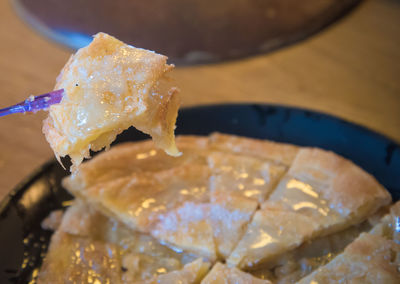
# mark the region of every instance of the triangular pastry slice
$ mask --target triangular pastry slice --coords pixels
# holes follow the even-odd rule
[[[98,33],[89,46],[79,49],[69,60],[58,77],[55,89],[64,89],[65,92],[61,102],[50,107],[48,116],[43,125],[43,131],[49,143],[57,157],[70,156],[74,166],[73,170],[80,164],[83,159],[89,157],[89,150],[97,151],[109,146],[119,133],[132,126],[152,136],[153,140],[157,146],[165,150],[168,154],[176,156],[180,154],[175,144],[174,137],[175,123],[179,106],[178,90],[170,84],[166,75],[175,66],[166,64],[167,57],[147,50],[132,47],[104,33]]]
[[[250,138],[218,133],[214,133],[210,135],[210,148],[224,152],[231,152],[264,159],[286,166],[290,166],[297,154],[299,147],[290,144],[273,142],[272,141]]]
[[[266,267],[260,267],[256,270],[252,270],[250,274],[263,279],[265,278],[279,284],[294,283],[311,273],[313,271],[326,264],[330,261],[337,255],[343,251],[345,247],[353,241],[363,232],[369,231],[374,223],[368,217],[368,220],[356,226],[351,227],[342,231],[325,236],[317,238],[303,244],[297,248],[281,255],[276,259],[274,264]]]
[[[215,261],[216,257],[216,251],[213,234],[213,229],[209,219],[210,206],[208,203],[204,204],[198,204],[190,202],[186,202],[182,206],[170,211],[165,214],[160,216],[160,220],[151,232],[152,236],[164,242],[166,242],[179,250],[185,250],[207,258],[212,261]]]
[[[316,230],[317,226],[313,224],[311,219],[306,216],[277,208],[277,210],[261,210],[256,212],[251,222],[248,226],[246,232],[227,260],[227,263],[232,266],[238,266],[241,268],[256,268],[261,264],[268,267],[266,262],[270,262],[274,263],[275,258],[281,254],[300,245],[305,240],[304,236],[310,236],[312,232]]]
[[[128,176],[134,173],[153,172],[165,170],[185,164],[193,163],[198,164],[202,163],[206,164],[205,152],[207,147],[208,141],[207,137],[195,136],[179,136],[175,139],[177,145],[184,155],[177,157],[172,157],[161,150],[157,149],[151,141],[144,141],[118,144],[114,146],[108,151],[104,152],[81,164],[78,171],[67,177],[62,182],[63,186],[69,190],[81,190],[92,186],[119,178]]]
[[[71,190],[73,194],[87,201],[88,203],[93,205],[105,215],[116,218],[133,229],[145,232],[150,232],[151,228],[159,221],[159,217],[168,212],[177,208],[186,202],[191,202],[200,203],[209,201],[208,186],[209,171],[208,167],[204,165],[190,164],[162,171],[150,173],[136,173],[129,176],[120,178],[103,183],[97,184],[91,187],[80,190]]]
[[[192,252],[205,257],[213,261],[217,258],[226,258],[230,253],[242,236],[257,207],[257,202],[238,196],[232,196],[221,194],[212,194],[210,203],[197,203],[188,202],[178,208],[160,216],[160,220],[151,232],[154,237],[168,243],[177,248]]]
[[[211,192],[224,192],[229,195],[233,194],[245,197],[262,203],[276,185],[286,170],[285,166],[275,164],[270,161],[261,159],[255,157],[228,153],[224,152],[211,152],[208,156],[208,163],[211,169],[210,188]]]
[[[256,267],[262,263],[267,266],[271,263],[280,255],[297,247],[305,241],[339,231],[361,222],[381,207],[390,203],[391,199],[390,194],[371,176],[349,161],[333,153],[318,149],[304,148],[299,151],[291,167],[267,201],[262,205],[262,209],[256,212],[252,221],[249,225],[246,233],[230,256],[227,261],[231,265],[237,265],[241,267]]]
[[[255,277],[250,274],[240,270],[234,267],[229,267],[219,262],[214,265],[212,269],[207,275],[201,282],[201,284],[271,284],[270,280],[260,279]]]
[[[212,228],[217,254],[222,259],[226,259],[234,248],[245,232],[248,224],[250,221],[258,205],[256,201],[240,196],[232,195],[228,195],[223,192],[215,192],[211,194],[211,199],[209,220]]]
[[[345,249],[343,253],[337,256],[330,262],[312,273],[297,283],[301,284],[312,283],[375,283],[398,284],[400,281],[400,201],[393,206],[389,215],[383,218],[382,222],[374,227],[369,233],[363,233]]]

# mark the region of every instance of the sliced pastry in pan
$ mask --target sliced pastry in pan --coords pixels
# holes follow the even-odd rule
[[[206,165],[189,164],[162,171],[149,173],[144,172],[98,184],[86,189],[72,190],[73,194],[84,199],[106,215],[121,221],[133,229],[145,232],[149,232],[158,239],[178,248],[191,251],[212,260],[219,256],[226,257],[231,251],[241,237],[257,206],[257,202],[240,196],[231,196],[217,193],[213,193],[210,199],[210,193],[208,189],[209,170]]]
[[[363,233],[345,249],[343,253],[337,256],[330,262],[312,273],[298,282],[302,284],[311,283],[385,283],[400,283],[400,244],[399,240],[400,228],[400,203],[398,202],[393,206],[390,214],[383,218],[382,222],[377,225],[368,233]]]
[[[299,151],[290,169],[266,202],[262,204],[261,210],[257,211],[245,234],[227,260],[228,264],[238,266],[242,268],[254,268],[261,264],[266,265],[273,264],[278,256],[297,247],[306,241],[343,230],[364,220],[375,212],[381,207],[390,203],[391,199],[390,194],[371,176],[349,161],[333,153],[318,149],[304,148]]]

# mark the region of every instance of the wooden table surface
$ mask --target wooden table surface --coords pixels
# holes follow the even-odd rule
[[[329,113],[365,126],[382,133],[400,143],[400,0],[367,0],[346,17],[308,40],[269,54],[220,64],[180,68],[175,70],[175,77],[182,90],[183,106],[229,102],[253,102],[276,103],[307,108]],[[13,11],[9,1],[2,0],[0,4],[0,108],[22,101],[31,94],[41,94],[52,89],[57,75],[70,55],[71,51],[42,37],[20,20]],[[14,186],[36,168],[52,157],[52,152],[41,132],[41,122],[45,116],[44,112],[33,115],[14,115],[0,119],[0,200],[4,197]]]

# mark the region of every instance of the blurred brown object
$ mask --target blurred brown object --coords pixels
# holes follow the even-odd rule
[[[360,0],[217,0],[149,0],[145,1],[133,0],[85,0],[65,0],[15,0],[17,9],[22,17],[36,28],[55,39],[73,47],[82,47],[73,40],[84,35],[89,36],[101,31],[111,34],[128,43],[165,54],[174,62],[178,64],[203,63],[235,58],[269,51],[304,38],[320,30],[344,14]]]

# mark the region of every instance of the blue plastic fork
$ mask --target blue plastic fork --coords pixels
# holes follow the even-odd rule
[[[62,98],[64,94],[64,89],[59,89],[61,90],[56,90],[42,95],[36,96],[32,96],[27,99],[23,102],[0,110],[0,117],[3,116],[16,113],[35,112],[41,110],[46,110],[50,106],[54,104],[60,103]]]

